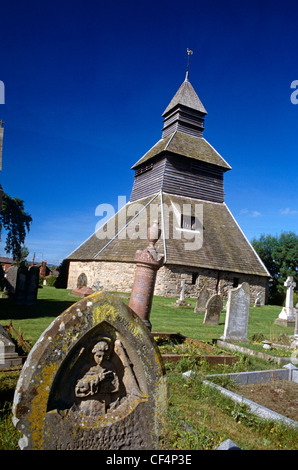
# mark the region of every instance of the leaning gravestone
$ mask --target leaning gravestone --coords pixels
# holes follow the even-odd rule
[[[13,406],[13,423],[23,435],[19,442],[20,448],[36,450],[71,450],[75,449],[128,450],[154,449],[157,447],[159,428],[167,401],[167,385],[160,353],[150,332],[143,321],[130,308],[113,296],[100,292],[83,299],[73,305],[54,320],[32,349],[23,368],[16,388]]]
[[[221,297],[217,294],[213,294],[209,299],[207,303],[206,308],[205,315],[203,323],[205,324],[212,325],[217,325],[219,322],[220,315],[223,307],[223,303]]]
[[[11,266],[7,271],[5,275],[5,289],[8,293],[10,295],[16,294],[15,293],[17,281],[18,267],[16,266]]]
[[[224,333],[223,337],[220,338],[225,341],[229,340],[234,341],[247,341],[247,331],[249,314],[250,302],[250,288],[248,283],[245,282],[238,287],[229,291],[228,298]]]
[[[210,296],[210,295],[207,289],[204,287],[200,292],[196,302],[196,307],[195,305],[194,313],[199,313],[197,314],[205,313],[207,303]]]

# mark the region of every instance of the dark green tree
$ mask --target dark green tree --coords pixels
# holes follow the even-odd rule
[[[22,257],[22,251],[27,231],[29,233],[32,216],[25,212],[24,205],[24,201],[20,199],[11,197],[5,193],[3,193],[2,200],[2,206],[0,214],[0,234],[3,228],[6,232],[5,251],[12,254],[13,258],[17,263]]]
[[[293,232],[282,232],[279,236],[265,235],[261,235],[258,239],[254,238],[251,243],[267,268],[271,275],[272,279],[269,290],[269,303],[273,303],[282,304],[285,297],[285,293],[284,282],[288,276],[293,276],[296,283],[298,286],[298,236]]]

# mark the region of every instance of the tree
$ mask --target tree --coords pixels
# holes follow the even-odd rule
[[[24,201],[20,199],[11,197],[5,193],[3,193],[2,200],[2,206],[0,214],[0,233],[3,227],[6,232],[6,240],[5,251],[12,254],[14,260],[19,261],[22,257],[22,250],[26,235],[26,231],[29,232],[32,219],[31,215],[25,212],[24,205]]]
[[[19,257],[15,257],[15,260],[18,266],[25,264],[26,259],[29,254],[29,249],[24,245],[22,245],[21,248],[20,252],[20,256]]]
[[[288,276],[293,276],[296,283],[298,286],[298,236],[293,232],[282,232],[279,236],[265,235],[261,235],[258,240],[256,238],[251,241],[254,248],[271,274],[272,280],[269,290],[269,303],[275,303],[282,304],[285,294],[284,282]]]

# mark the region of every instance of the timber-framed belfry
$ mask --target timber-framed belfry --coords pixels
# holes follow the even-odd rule
[[[262,303],[266,303],[270,274],[247,239],[224,201],[223,175],[232,168],[203,136],[204,123],[207,112],[191,84],[186,73],[185,79],[163,114],[164,124],[161,139],[140,159],[131,168],[136,172],[130,200],[118,213],[75,250],[67,259],[69,263],[68,288],[76,288],[79,276],[83,273],[87,278],[88,288],[99,284],[105,291],[131,292],[136,268],[134,261],[135,251],[145,249],[147,242],[147,229],[154,220],[158,221],[161,232],[161,236],[156,245],[157,252],[164,253],[164,265],[158,271],[155,286],[155,295],[174,297],[180,296],[181,282],[185,280],[186,296],[197,297],[199,290],[205,286],[211,294],[218,293],[225,299],[230,288],[236,287],[243,282],[249,282],[252,303],[259,294]]]

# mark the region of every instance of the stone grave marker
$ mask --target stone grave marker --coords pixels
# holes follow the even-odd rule
[[[36,303],[39,283],[39,268],[36,266],[31,266],[28,271],[27,277],[26,296],[26,300],[25,300],[27,305],[32,305]]]
[[[249,314],[250,302],[250,288],[248,283],[245,282],[236,288],[230,290],[228,296],[227,308],[224,332],[224,335],[220,338],[225,341],[247,341],[247,331]]]
[[[22,364],[22,358],[20,358],[15,350],[15,346],[9,335],[5,329],[0,324],[0,369],[6,368]]]
[[[14,295],[16,290],[17,279],[18,267],[16,266],[13,266],[9,267],[5,275],[5,289],[9,295]]]
[[[39,339],[32,349],[21,372],[15,392],[13,406],[13,423],[23,435],[18,444],[22,449],[43,450],[71,450],[75,449],[102,450],[143,450],[157,448],[159,429],[167,403],[167,382],[160,353],[149,329],[141,318],[117,298],[104,292],[98,292],[80,300],[56,318]]]
[[[208,300],[210,297],[210,295],[206,287],[204,287],[200,292],[196,302],[196,307],[195,305],[194,313],[201,314],[205,313],[206,307]]]
[[[278,319],[276,319],[275,323],[280,324],[284,326],[295,326],[296,310],[293,304],[293,293],[296,286],[296,284],[294,281],[293,277],[289,276],[285,282],[284,281],[284,286],[287,288],[285,305],[279,315]]]
[[[223,302],[221,298],[218,294],[213,294],[209,299],[206,306],[205,315],[203,323],[205,324],[212,325],[217,325],[219,322],[220,315],[223,307]]]
[[[27,283],[28,269],[26,266],[22,266],[18,268],[15,295],[15,303],[18,304],[25,304],[26,302],[27,290]]]

